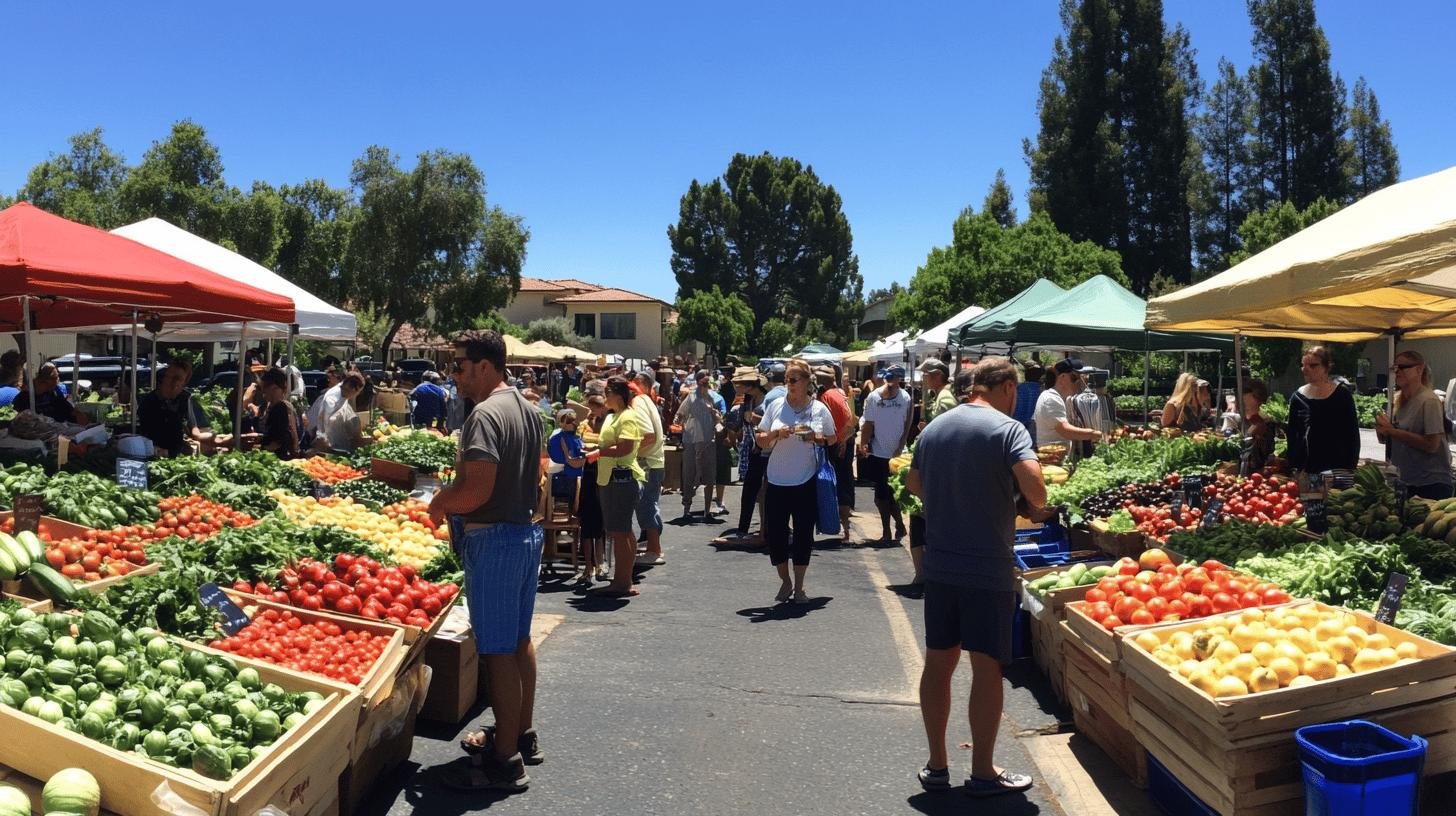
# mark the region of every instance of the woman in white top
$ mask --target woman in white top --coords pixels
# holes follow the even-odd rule
[[[347,375],[340,384],[340,397],[335,405],[330,406],[328,413],[320,417],[320,426],[314,444],[316,448],[332,452],[351,453],[366,439],[362,433],[361,420],[353,407],[364,386],[363,376],[354,372]]]
[[[814,399],[811,369],[805,360],[793,359],[786,364],[785,382],[788,396],[774,402],[766,411],[758,426],[756,437],[758,448],[770,452],[767,464],[763,531],[773,564],[782,582],[776,602],[808,603],[809,599],[803,587],[813,543],[818,513],[817,490],[818,448],[831,443],[834,437],[834,424],[827,407]],[[788,566],[789,559],[793,561],[793,577],[791,581]],[[790,542],[790,520],[793,528]]]

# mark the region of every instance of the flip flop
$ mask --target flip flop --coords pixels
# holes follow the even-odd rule
[[[498,774],[493,775],[484,767],[480,754],[472,756],[443,769],[439,777],[441,784],[450,789],[469,792],[498,791],[509,793],[518,793],[529,789],[530,777],[524,773],[517,777],[511,777]]]
[[[980,798],[1025,791],[1031,788],[1033,784],[1032,778],[1026,775],[1007,771],[1003,771],[993,779],[984,779],[971,776],[966,781],[966,791],[968,796]]]
[[[635,587],[628,590],[619,590],[609,587],[601,587],[587,591],[586,595],[596,597],[621,598],[633,597],[641,594]]]

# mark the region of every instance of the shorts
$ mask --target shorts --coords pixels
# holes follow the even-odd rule
[[[715,475],[714,485],[728,485],[732,483],[732,464],[733,453],[731,448],[721,443],[715,444],[716,450]]]
[[[529,638],[537,590],[544,535],[540,525],[503,523],[465,532],[459,516],[453,516],[450,522],[453,535],[461,555],[469,614],[480,654],[513,654],[522,641]]]
[[[1012,661],[1012,617],[1017,609],[1016,593],[1010,590],[1000,591],[976,589],[926,580],[924,594],[926,643],[927,649],[949,649],[959,647],[964,650],[989,655],[1005,666]]]
[[[926,542],[926,522],[924,516],[911,514],[909,518],[909,545],[911,549],[920,548],[924,547]]]
[[[602,510],[603,526],[607,534],[632,533],[632,522],[642,487],[642,482],[632,479],[625,482],[610,482],[606,485],[597,487]]]
[[[664,478],[666,472],[665,468],[649,468],[643,463],[646,479],[643,483],[636,506],[636,516],[638,524],[642,531],[654,530],[660,533],[663,529],[660,507],[661,491]]]
[[[682,490],[685,505],[690,503],[699,485],[713,485],[716,465],[715,441],[684,443],[682,451]]]
[[[889,459],[871,455],[864,460],[861,476],[873,483],[876,502],[889,501],[894,501],[893,492],[888,484],[889,472]]]

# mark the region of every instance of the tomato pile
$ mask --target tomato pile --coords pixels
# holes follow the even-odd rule
[[[211,641],[209,646],[245,657],[262,659],[294,670],[319,674],[358,685],[389,643],[389,637],[355,629],[346,629],[331,621],[305,622],[288,610],[266,609],[257,614],[250,623],[233,636]]]
[[[47,543],[45,554],[47,563],[66,577],[76,581],[92,582],[115,576],[126,575],[137,567],[148,563],[142,543],[127,540],[123,537],[114,537],[104,531],[89,531],[84,538],[69,538]]]
[[[1103,578],[1085,592],[1083,613],[1110,630],[1122,625],[1141,625],[1182,620],[1241,609],[1289,602],[1291,597],[1275,584],[1257,581],[1246,575],[1229,571],[1219,561],[1207,560],[1200,564],[1186,563],[1173,566],[1162,551],[1154,549],[1142,554],[1141,562],[1125,557],[1116,564],[1115,574]]]
[[[1202,489],[1205,508],[1215,498],[1223,501],[1222,514],[1226,517],[1280,526],[1294,522],[1303,514],[1303,506],[1299,501],[1299,487],[1293,482],[1274,482],[1255,472],[1246,479],[1221,473]],[[1193,530],[1200,524],[1204,511],[1199,508],[1184,507],[1176,517],[1168,504],[1150,507],[1126,503],[1125,507],[1140,531],[1159,542],[1165,542],[1169,534],[1178,530]],[[1170,474],[1162,480],[1165,486],[1177,488],[1182,484],[1180,474]]]
[[[459,587],[452,583],[436,585],[420,578],[412,566],[385,567],[369,557],[339,554],[332,567],[326,563],[305,559],[282,571],[277,578],[277,587],[261,581],[252,586],[241,580],[234,583],[233,590],[259,595],[279,603],[311,610],[326,609],[342,613],[427,628],[458,593]]]
[[[163,498],[158,505],[162,517],[150,528],[116,528],[120,530],[140,530],[136,535],[158,540],[174,535],[185,538],[189,537],[199,540],[205,539],[227,527],[246,527],[256,522],[251,515],[208,500],[196,494],[185,497],[173,497]]]
[[[346,464],[332,461],[322,456],[315,456],[297,460],[291,460],[288,464],[294,465],[302,470],[315,480],[328,484],[360,478],[366,475],[364,471],[356,469]]]

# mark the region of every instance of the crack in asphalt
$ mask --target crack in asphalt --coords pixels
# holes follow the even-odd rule
[[[760,688],[756,689],[739,687],[720,683],[712,686],[723,690],[758,696],[813,700],[817,700],[852,705],[903,707],[918,708],[919,704],[915,701],[899,700],[888,698],[856,698],[830,694],[774,691]],[[790,703],[775,703],[782,705],[793,705]]]

